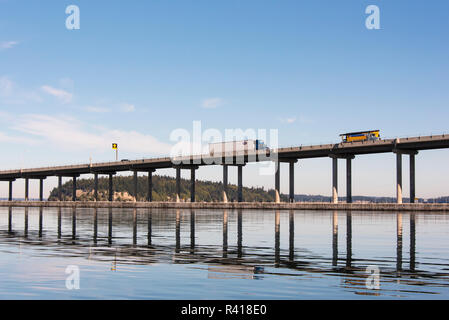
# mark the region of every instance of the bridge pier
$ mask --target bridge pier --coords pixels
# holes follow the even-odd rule
[[[13,181],[15,181],[15,179],[13,180],[9,180],[9,191],[8,200],[11,201],[13,200]]]
[[[181,181],[181,169],[182,168],[178,167],[176,169],[176,202],[180,202],[181,198],[180,194],[181,192],[181,185],[180,187]]]
[[[228,165],[224,164],[223,167],[223,202],[226,203],[228,202],[227,194],[228,192]]]
[[[275,203],[279,203],[281,202],[280,199],[280,163],[281,162],[277,161],[275,163]]]
[[[415,196],[416,198],[415,189],[415,154],[410,154],[410,196],[410,203],[415,203]]]
[[[29,199],[29,179],[27,178],[25,178],[25,201],[28,201]]]
[[[242,170],[244,165],[239,165],[237,166],[238,168],[238,202],[243,202],[243,183]]]
[[[352,197],[352,159],[354,159],[354,156],[348,156],[346,159],[346,201],[347,203],[351,203],[353,202]]]
[[[397,191],[397,204],[403,204],[402,193],[402,154],[408,154],[410,158],[410,203],[414,203],[416,195],[415,192],[415,157],[419,152],[415,150],[397,149],[392,150],[396,155],[397,185],[396,187]]]
[[[148,202],[152,202],[152,190],[153,186],[152,179],[152,173],[156,170],[149,170],[148,173],[148,185],[147,196],[147,200]]]
[[[398,204],[402,204],[403,203],[402,194],[402,154],[400,153],[396,153],[396,168],[397,172],[396,177],[397,182],[396,185],[396,192],[397,200],[396,198]]]
[[[58,200],[60,201],[64,200],[62,198],[62,176],[58,176]]]
[[[333,157],[332,160],[332,203],[338,203],[338,159],[337,157]]]
[[[76,176],[73,176],[72,181],[72,201],[76,201],[77,200],[76,193],[77,186],[76,182],[77,178]]]
[[[133,195],[135,198],[135,200],[133,201],[137,202],[138,186],[138,171],[134,171],[133,174]]]
[[[98,201],[98,173],[95,173],[94,176],[94,201]]]
[[[191,201],[192,203],[195,202],[195,170],[197,169],[192,167],[191,170],[191,182],[190,189]]]
[[[329,156],[332,158],[332,203],[339,203],[338,194],[338,158],[346,159],[346,203],[352,203],[352,160],[356,157],[352,154],[333,154]]]
[[[294,161],[290,161],[289,164],[289,202],[291,203],[295,202],[294,197],[294,166],[295,162]]]
[[[43,180],[45,179],[41,178],[39,180],[39,201],[43,201]]]
[[[109,175],[109,190],[108,197],[109,197],[108,199],[111,203],[113,200],[113,174],[111,173],[107,174]]]

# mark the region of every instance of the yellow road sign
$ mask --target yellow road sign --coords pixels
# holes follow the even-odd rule
[[[117,150],[118,148],[118,147],[117,143],[113,143],[112,145],[112,149]]]

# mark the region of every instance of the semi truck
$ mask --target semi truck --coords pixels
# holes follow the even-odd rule
[[[255,140],[244,140],[227,142],[211,143],[209,145],[209,151],[210,155],[217,155],[223,153],[228,153],[254,151],[264,150],[267,152],[271,151],[262,140],[257,139]]]

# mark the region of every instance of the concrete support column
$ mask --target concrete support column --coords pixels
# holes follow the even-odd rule
[[[228,165],[224,164],[223,167],[223,202],[226,203],[228,202],[227,193],[228,195]]]
[[[400,153],[396,153],[396,157],[397,171],[397,202],[398,204],[402,204],[403,203],[402,198],[402,154]]]
[[[196,170],[195,168],[191,168],[191,180],[190,191],[191,201],[192,203],[195,202],[195,170]]]
[[[43,178],[42,178],[40,179],[39,180],[39,201],[43,201]]]
[[[281,202],[280,199],[280,162],[275,162],[275,203],[279,203]]]
[[[77,187],[76,182],[77,177],[75,175],[73,178],[72,198],[72,201],[76,201],[77,200],[76,197],[76,191]]]
[[[137,202],[138,185],[138,172],[136,171],[134,171],[133,178],[133,195],[135,198],[135,202]]]
[[[243,185],[242,180],[243,182],[242,175],[242,170],[243,166],[242,165],[238,165],[238,202],[243,202]]]
[[[153,171],[149,171],[148,174],[148,185],[147,196],[147,200],[148,202],[152,202],[152,186],[153,188],[152,179],[152,175]]]
[[[58,176],[58,200],[61,201],[62,201],[62,176]]]
[[[347,187],[346,194],[346,202],[348,203],[352,203],[352,158],[348,157],[346,160],[346,189]]]
[[[27,177],[25,180],[25,201],[28,201],[29,199],[29,180]]]
[[[290,163],[289,161],[289,202],[292,203],[295,201],[294,198],[294,166],[295,162],[291,161]]]
[[[109,199],[108,199],[111,203],[113,200],[113,174],[109,174]]]
[[[96,172],[94,175],[94,200],[97,201],[98,201],[98,175]]]
[[[181,179],[181,168],[177,167],[179,168],[176,168],[176,202],[180,202],[181,196],[180,198],[181,186],[180,187]]]
[[[13,189],[12,191],[13,183],[13,182],[11,179],[9,182],[9,193],[8,200],[11,201],[12,201],[13,198],[12,193]]]
[[[415,154],[410,154],[410,203],[415,203],[415,161]]]
[[[338,158],[334,157],[332,159],[332,203],[338,203]]]

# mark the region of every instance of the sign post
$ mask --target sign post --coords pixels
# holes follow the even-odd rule
[[[112,143],[112,149],[116,151],[116,161],[118,161],[118,144],[116,143]]]

